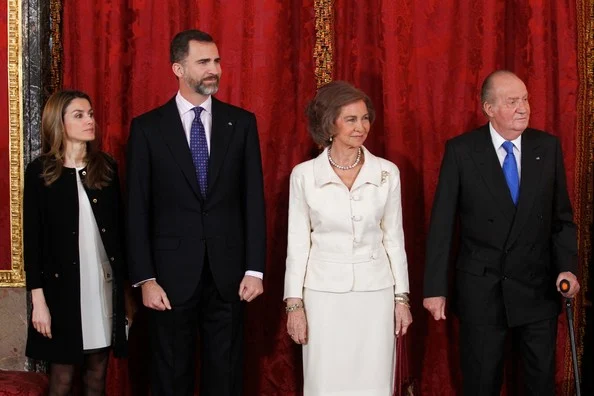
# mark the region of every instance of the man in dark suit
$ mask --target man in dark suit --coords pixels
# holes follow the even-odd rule
[[[434,202],[428,239],[424,287],[424,305],[436,320],[444,319],[448,282],[448,267],[456,217],[459,221],[459,242],[455,275],[458,314],[460,319],[460,350],[464,395],[499,395],[502,380],[504,341],[508,331],[518,340],[522,357],[527,395],[554,395],[555,340],[560,309],[559,282],[564,279],[570,280],[571,288],[564,296],[571,297],[578,293],[576,232],[567,190],[561,147],[557,138],[544,132],[528,128],[530,110],[526,85],[510,71],[496,71],[487,77],[483,84],[481,98],[483,110],[490,121],[487,125],[447,141]]]
[[[251,301],[263,292],[262,278],[265,264],[265,215],[261,158],[255,117],[252,113],[219,101],[210,95],[217,92],[221,71],[218,49],[211,36],[201,31],[189,30],[177,34],[171,44],[170,55],[173,72],[179,81],[179,90],[176,96],[162,106],[133,119],[128,144],[128,249],[131,281],[142,288],[143,304],[152,310],[151,338],[153,367],[152,395],[192,395],[194,385],[196,337],[199,329],[201,344],[201,396],[242,395],[243,347],[243,301]]]

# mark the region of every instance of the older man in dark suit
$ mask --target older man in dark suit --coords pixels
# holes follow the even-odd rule
[[[219,101],[211,96],[217,92],[221,71],[218,49],[211,36],[201,31],[191,30],[179,33],[172,41],[170,55],[173,72],[179,81],[179,90],[176,96],[162,106],[133,119],[128,145],[128,250],[131,281],[142,288],[143,304],[152,310],[152,356],[153,362],[152,395],[193,395],[195,369],[194,354],[198,329],[201,342],[201,396],[229,396],[242,394],[243,301],[251,301],[263,292],[262,278],[265,264],[265,216],[261,159],[255,116],[244,110]]]
[[[447,141],[434,202],[428,238],[424,288],[424,306],[436,320],[444,319],[448,281],[447,277],[455,220],[459,218],[459,245],[456,261],[455,281],[460,323],[460,348],[464,395],[499,395],[502,379],[504,341],[508,332],[518,339],[523,361],[526,395],[554,395],[555,342],[560,308],[559,283],[564,279],[570,280],[571,288],[564,296],[571,297],[578,293],[576,232],[567,191],[561,146],[556,137],[528,127],[530,111],[526,86],[516,75],[508,71],[496,71],[487,77],[482,88],[482,107],[489,120],[487,125]]]

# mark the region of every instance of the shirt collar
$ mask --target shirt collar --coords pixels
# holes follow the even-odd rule
[[[209,95],[207,99],[202,103],[198,106],[195,106],[183,97],[179,91],[178,91],[175,99],[178,110],[181,117],[183,117],[187,112],[191,111],[195,107],[202,107],[208,114],[212,115],[212,97]]]
[[[489,123],[489,129],[492,141],[495,148],[497,150],[501,147],[506,140],[498,133],[490,122]],[[519,152],[521,152],[521,138],[522,134],[515,139],[511,141],[512,143]]]
[[[379,186],[381,183],[382,170],[379,158],[370,153],[363,145],[362,148],[365,160],[357,177],[353,189],[362,184],[369,183]],[[314,174],[316,185],[320,187],[328,183],[342,183],[339,177],[333,169],[332,166],[328,160],[328,146],[318,157],[314,159]]]

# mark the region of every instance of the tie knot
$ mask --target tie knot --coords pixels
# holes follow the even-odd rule
[[[195,107],[191,109],[194,111],[196,117],[199,117],[201,113],[204,109],[205,108],[199,107]]]
[[[514,146],[512,142],[510,141],[505,141],[502,145],[505,150],[508,154],[513,154],[513,148]]]

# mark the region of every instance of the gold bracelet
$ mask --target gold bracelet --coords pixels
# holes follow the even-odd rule
[[[303,309],[304,307],[305,306],[301,303],[295,303],[297,304],[287,305],[285,308],[286,313],[288,313]]]
[[[408,293],[399,293],[394,295],[394,300],[397,303],[404,303],[408,304],[410,303],[410,299]]]
[[[396,304],[403,305],[407,307],[409,309],[411,308],[409,303],[408,302],[396,301]]]

